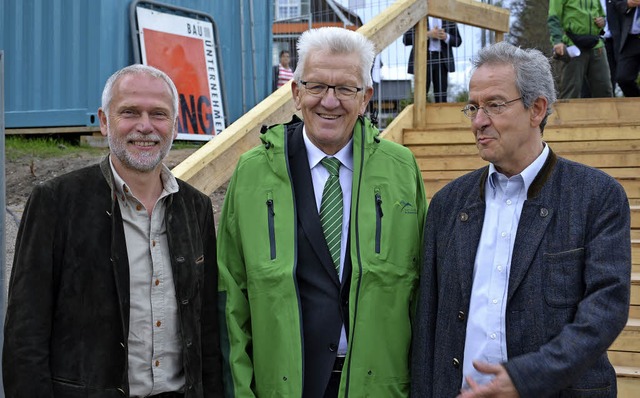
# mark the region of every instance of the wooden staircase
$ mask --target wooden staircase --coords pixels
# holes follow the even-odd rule
[[[618,397],[628,398],[640,396],[640,122],[640,102],[636,99],[613,98],[609,99],[591,99],[564,101],[557,103],[545,129],[544,139],[558,155],[601,169],[615,178],[622,184],[630,201],[631,213],[632,262],[631,295],[628,324],[609,350],[609,355],[618,375]],[[478,155],[470,128],[470,123],[461,112],[462,104],[428,104],[426,114],[427,126],[423,128],[404,128],[402,135],[390,137],[410,148],[415,155],[422,171],[428,198],[453,179],[487,164]],[[396,124],[403,126],[403,121],[399,120]]]

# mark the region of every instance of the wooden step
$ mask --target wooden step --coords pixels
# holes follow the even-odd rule
[[[546,126],[543,139],[551,144],[551,148],[555,148],[555,143],[569,142],[567,143],[588,142],[613,141],[635,141],[640,139],[640,127],[635,121],[636,125],[632,125],[610,124],[602,126]],[[405,146],[428,144],[474,144],[475,142],[473,133],[471,131],[470,125],[467,120],[467,125],[462,125],[451,127],[434,126],[418,129],[404,129],[403,140]]]
[[[629,367],[640,367],[640,353],[636,352],[620,351],[615,351],[609,350],[607,353],[610,361],[614,366]]]
[[[640,306],[631,304],[629,307],[629,318],[633,318],[640,319]]]
[[[609,347],[609,351],[640,352],[640,319],[629,319],[624,329],[611,346]]]
[[[640,139],[634,140],[594,141],[577,142],[573,141],[567,142],[560,142],[550,143],[554,152],[561,155],[571,153],[571,154],[588,153],[609,153],[628,152],[637,153],[640,149]],[[405,141],[405,146],[409,147],[416,157],[429,156],[436,156],[463,155],[478,156],[478,150],[469,133],[468,142],[460,143],[435,143],[427,142],[408,145]],[[636,170],[634,177],[640,178]]]
[[[632,205],[630,206],[631,214],[631,228],[633,228],[640,229],[640,206],[636,206]]]
[[[640,305],[640,273],[635,272],[631,272],[631,281],[630,304],[633,305]]]
[[[617,391],[618,389],[617,398],[636,398],[640,396],[640,367],[615,366],[615,370],[617,375]]]

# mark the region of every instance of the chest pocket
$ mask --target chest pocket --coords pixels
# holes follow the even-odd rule
[[[584,294],[583,268],[584,264],[584,248],[579,248],[557,253],[543,253],[544,273],[544,294],[547,304],[553,307],[563,308],[576,306],[582,298]]]

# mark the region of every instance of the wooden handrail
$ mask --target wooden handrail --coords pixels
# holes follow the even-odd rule
[[[174,168],[172,173],[204,192],[209,194],[229,180],[241,154],[259,144],[259,130],[264,125],[271,125],[288,121],[296,111],[291,94],[291,84],[288,83],[273,93]],[[509,12],[500,8],[469,0],[448,1],[444,0],[399,0],[357,30],[371,40],[380,52],[418,22],[426,17],[428,8],[431,15],[458,22],[502,32],[508,31],[508,20]]]

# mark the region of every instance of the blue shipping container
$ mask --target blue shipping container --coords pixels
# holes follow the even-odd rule
[[[5,128],[81,126],[94,126],[99,124],[97,112],[104,83],[113,72],[135,62],[129,20],[129,7],[132,0],[0,0],[0,49],[5,51]],[[227,120],[230,124],[272,92],[270,78],[272,38],[273,0],[161,0],[165,4],[196,10],[211,15],[217,27],[220,59],[224,81]]]

